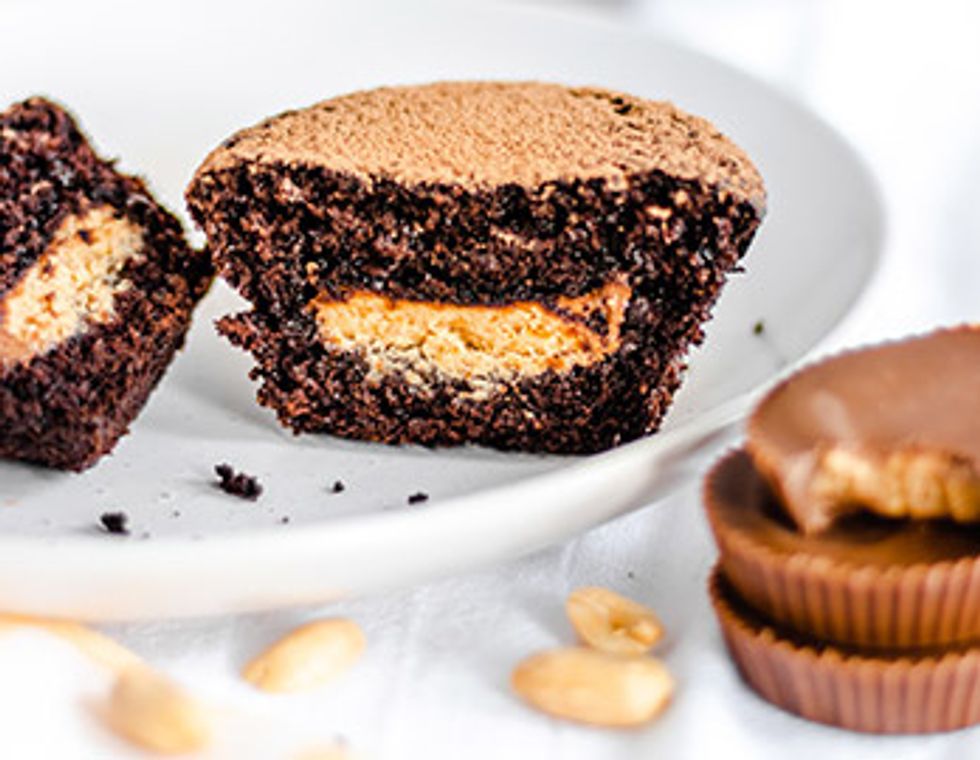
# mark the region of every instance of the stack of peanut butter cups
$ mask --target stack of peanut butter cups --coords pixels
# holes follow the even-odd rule
[[[765,699],[804,718],[857,731],[884,733],[920,733],[952,730],[980,722],[980,364],[980,328],[963,327],[832,358],[796,374],[763,399],[749,420],[747,446],[723,457],[705,478],[704,503],[720,556],[710,582],[710,594],[728,649],[745,681]]]

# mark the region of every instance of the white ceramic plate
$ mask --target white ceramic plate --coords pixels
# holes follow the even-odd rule
[[[529,552],[654,500],[684,473],[684,456],[744,411],[748,397],[816,344],[844,316],[870,277],[879,249],[881,217],[873,183],[847,146],[826,125],[766,86],[699,54],[627,31],[497,5],[481,9],[389,2],[327,4],[278,1],[274,13],[245,5],[232,17],[203,3],[81,3],[52,15],[41,3],[6,5],[0,20],[0,95],[5,102],[43,91],[75,110],[101,150],[121,157],[122,168],[144,174],[169,206],[183,210],[182,189],[207,150],[232,131],[270,114],[367,85],[450,78],[539,78],[604,85],[675,102],[716,122],[755,157],[771,193],[770,212],[746,262],[747,273],[732,281],[661,434],[590,458],[545,458],[468,449],[435,451],[340,442],[323,436],[291,437],[256,403],[246,374],[250,360],[214,335],[212,318],[238,306],[235,295],[218,286],[202,306],[187,346],[116,453],[82,476],[58,473],[13,463],[0,464],[0,608],[99,619],[217,613],[319,601],[424,579]],[[230,497],[213,488],[213,465],[226,461],[260,478],[267,492],[254,504]],[[131,516],[133,536],[107,536],[96,527],[101,512],[123,509]],[[425,505],[407,506],[406,496],[420,490],[432,495]],[[348,486],[341,495],[328,492],[337,478]],[[762,337],[752,331],[760,319],[766,327]]]

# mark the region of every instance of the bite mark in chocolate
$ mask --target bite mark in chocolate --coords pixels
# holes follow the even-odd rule
[[[863,510],[842,518],[822,532],[805,534],[788,518],[776,495],[743,449],[729,453],[712,468],[705,481],[703,497],[708,520],[720,553],[720,565],[727,579],[747,603],[782,627],[819,639],[865,648],[898,650],[980,641],[980,617],[971,612],[971,600],[980,598],[980,525],[957,524],[949,520],[916,521],[888,519]]]
[[[889,517],[923,519],[948,518],[964,522],[980,521],[980,439],[975,422],[980,416],[980,326],[964,326],[840,354],[802,369],[775,388],[762,400],[749,419],[747,444],[757,468],[770,480],[788,514],[803,532],[816,533],[827,529],[840,517],[861,509]]]

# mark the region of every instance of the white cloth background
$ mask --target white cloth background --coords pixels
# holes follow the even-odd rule
[[[614,758],[624,757],[885,758],[956,758],[980,755],[980,728],[937,737],[891,738],[859,736],[806,723],[767,706],[740,684],[725,654],[707,602],[704,582],[715,555],[697,499],[697,481],[671,497],[565,544],[517,562],[387,595],[316,609],[216,619],[108,626],[104,629],[222,710],[218,744],[210,757],[287,757],[296,749],[340,735],[363,756],[385,758]],[[830,0],[673,0],[567,3],[550,0],[555,11],[602,15],[667,34],[757,73],[807,103],[850,137],[880,178],[889,218],[885,262],[868,295],[831,343],[845,345],[980,317],[980,14],[973,3]],[[508,691],[509,670],[529,652],[574,640],[561,608],[567,592],[585,583],[609,586],[652,605],[665,621],[670,636],[663,653],[680,686],[675,701],[662,720],[638,731],[608,731],[563,724],[529,711]],[[56,639],[20,632],[0,646],[0,756],[23,758],[108,758],[137,756],[91,720],[92,703],[108,688],[106,676]],[[325,614],[351,616],[364,626],[369,652],[354,670],[334,685],[309,694],[274,698],[253,692],[237,678],[241,665],[260,648],[305,619]]]

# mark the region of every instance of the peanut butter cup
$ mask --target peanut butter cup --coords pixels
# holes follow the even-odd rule
[[[799,371],[766,396],[751,415],[746,446],[723,457],[705,478],[703,501],[721,555],[710,584],[712,600],[730,651],[747,683],[766,699],[803,717],[855,730],[894,733],[944,731],[980,722],[980,427],[980,327],[966,326],[839,355]]]
[[[980,641],[980,526],[956,524],[948,520],[919,521],[887,519],[868,513],[848,515],[820,534],[802,534],[784,512],[777,496],[743,449],[723,457],[706,478],[703,501],[720,554],[720,567],[736,592],[757,611],[784,629],[822,640],[871,649],[919,648]]]
[[[825,360],[790,377],[766,396],[749,419],[747,444],[757,467],[771,482],[788,514],[805,533],[818,532],[830,526],[837,517],[861,509],[896,518],[948,518],[962,522],[977,522],[980,518],[980,326],[965,326],[848,353]]]
[[[760,223],[766,199],[762,181],[747,155],[707,122],[665,103],[596,88],[539,83],[446,82],[353,93],[272,118],[231,136],[203,162],[186,193],[191,213],[204,230],[220,273],[251,302],[252,310],[220,320],[219,331],[255,356],[260,401],[296,432],[319,432],[384,442],[438,445],[477,443],[502,448],[574,453],[598,451],[656,430],[681,380],[688,348],[702,339],[702,327],[728,276],[737,269]]]
[[[950,731],[980,723],[980,647],[948,648],[902,652],[867,652],[832,646],[810,638],[796,636],[771,624],[740,599],[717,567],[710,580],[710,595],[727,647],[744,680],[768,702],[806,719],[861,732],[904,734]]]

